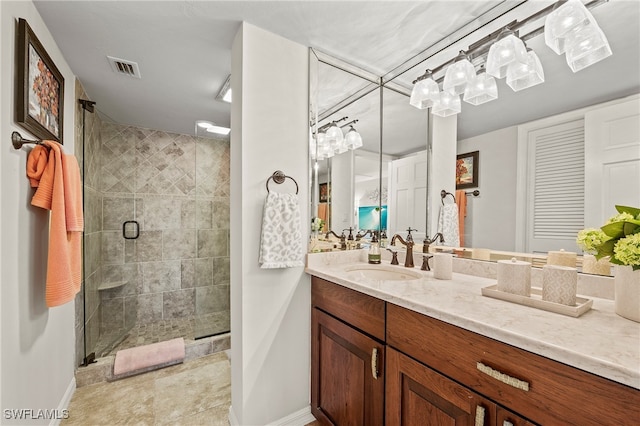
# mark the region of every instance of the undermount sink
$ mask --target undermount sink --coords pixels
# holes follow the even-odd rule
[[[359,279],[365,279],[385,281],[399,281],[416,280],[422,278],[422,275],[418,272],[400,269],[400,267],[394,267],[382,265],[365,264],[367,265],[358,265],[346,267],[345,270],[348,274],[348,278],[356,280]]]

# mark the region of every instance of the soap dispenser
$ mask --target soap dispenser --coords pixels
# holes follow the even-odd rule
[[[370,248],[368,254],[368,263],[373,264],[381,264],[381,254],[379,245],[378,240],[375,233],[374,233],[370,244]]]

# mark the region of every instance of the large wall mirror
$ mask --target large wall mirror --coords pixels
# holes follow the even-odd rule
[[[570,70],[563,56],[558,56],[544,45],[544,36],[533,37],[526,44],[539,55],[545,74],[545,83],[517,92],[512,91],[503,80],[498,80],[499,99],[477,107],[463,102],[462,111],[457,117],[457,154],[479,152],[479,172],[477,186],[465,189],[467,211],[463,247],[469,253],[490,251],[492,260],[500,259],[502,252],[532,253],[544,259],[545,252],[562,249],[581,253],[574,241],[577,231],[585,227],[599,227],[606,218],[614,214],[614,204],[640,205],[640,159],[634,126],[637,130],[640,83],[640,9],[636,1],[605,2],[591,11],[609,40],[613,55],[601,62],[576,73]],[[432,46],[375,83],[375,76],[367,79],[345,70],[336,71],[346,80],[360,78],[360,84],[344,84],[341,95],[329,91],[337,102],[326,102],[321,111],[340,105],[354,109],[348,113],[337,108],[318,125],[346,116],[360,120],[355,126],[367,144],[365,123],[377,126],[371,137],[377,140],[368,148],[351,152],[349,183],[339,182],[340,190],[350,187],[349,198],[340,222],[333,222],[331,228],[339,232],[348,227],[360,228],[357,209],[369,203],[387,208],[386,226],[390,233],[405,233],[408,226],[419,229],[418,239],[437,230],[428,228],[423,217],[437,215],[439,211],[427,211],[432,199],[439,198],[442,189],[455,193],[456,188],[431,188],[428,192],[427,167],[416,166],[411,162],[428,164],[427,148],[429,115],[426,110],[418,110],[407,104],[413,81],[428,68],[435,68],[492,31],[491,25],[476,26],[477,29],[453,42]],[[535,203],[536,161],[532,143],[548,134],[556,135],[564,132],[576,134],[583,148],[570,154],[560,150],[548,152],[552,160],[545,165],[553,173],[567,169],[567,164],[582,163],[577,173],[583,180],[572,187],[569,181],[575,177],[567,175],[552,185],[566,193],[547,205]],[[608,124],[611,131],[626,135],[626,151],[621,151],[627,185],[616,184],[613,168],[601,161],[603,138],[593,134],[609,113],[618,109],[617,116],[626,119]],[[361,101],[378,120],[366,120],[363,110],[356,112]],[[507,15],[496,21],[499,26],[523,16]],[[573,212],[562,215],[568,206],[581,213],[575,219],[567,219]],[[397,180],[403,176],[408,182],[411,175],[413,184],[403,188]],[[338,171],[333,171],[332,194],[337,185]],[[318,99],[323,99],[320,75],[317,89]],[[358,172],[358,163],[367,163],[367,172]],[[546,6],[536,2],[523,5],[532,8]],[[370,188],[358,187],[368,176]],[[472,196],[472,190],[479,190],[479,197]],[[555,143],[562,147],[566,138]],[[320,176],[313,186],[323,183]],[[451,165],[451,173],[455,173],[455,164]],[[575,162],[571,155],[582,158]],[[532,28],[523,28],[523,34]]]

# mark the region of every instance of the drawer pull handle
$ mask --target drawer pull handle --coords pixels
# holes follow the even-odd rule
[[[476,410],[475,422],[475,426],[484,426],[485,412],[485,408],[479,405],[477,405]]]
[[[529,383],[518,379],[503,373],[492,368],[480,362],[477,362],[477,369],[483,373],[486,374],[495,379],[513,387],[526,391],[529,391]]]
[[[378,370],[377,366],[378,360],[378,351],[377,347],[372,349],[371,358],[371,369],[372,375],[374,379],[378,379]]]

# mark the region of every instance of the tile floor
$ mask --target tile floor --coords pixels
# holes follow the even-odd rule
[[[230,362],[225,351],[212,354],[170,367],[112,382],[104,382],[77,388],[69,405],[69,418],[62,421],[61,426],[140,425],[228,426],[228,412],[231,401],[231,379]],[[304,426],[320,426],[319,422],[315,421]]]
[[[111,331],[102,335],[96,346],[95,351],[97,358],[115,354],[118,350],[130,348],[173,339],[179,337],[183,337],[188,340],[226,332],[230,329],[230,316],[228,311],[194,317],[162,320],[146,324],[137,324],[127,332],[121,329]]]
[[[74,394],[69,406],[69,418],[62,421],[62,425],[181,425],[228,425],[228,412],[231,401],[230,363],[225,351],[195,359],[195,360],[136,376],[112,382],[99,383],[78,388]]]

